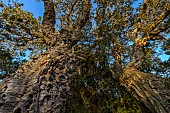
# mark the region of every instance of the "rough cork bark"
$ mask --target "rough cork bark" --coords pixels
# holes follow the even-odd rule
[[[69,83],[71,82],[71,78],[72,76],[75,72],[76,68],[79,64],[79,58],[76,57],[79,56],[79,53],[76,54],[72,52],[70,48],[71,48],[69,43],[67,44],[62,41],[58,41],[58,43],[53,47],[46,52],[45,52],[38,56],[33,58],[28,62],[23,65],[12,77],[8,78],[3,81],[3,87],[2,92],[0,98],[0,113],[64,113],[65,111],[65,104],[66,100],[69,95]]]
[[[55,12],[54,5],[53,1],[51,0],[43,0],[44,4],[44,14],[42,23],[44,26],[44,31],[45,29],[44,33],[48,33],[46,35],[49,33],[56,31],[55,30],[55,26],[54,26],[56,22],[55,20],[56,20]]]
[[[133,93],[133,94],[136,98],[144,103],[149,109],[152,113],[169,113],[170,111],[170,79],[168,78],[163,78],[158,76],[154,76],[150,74],[142,72],[133,67],[128,66],[124,69],[123,74],[120,78],[120,80],[123,86],[125,86],[129,91]]]

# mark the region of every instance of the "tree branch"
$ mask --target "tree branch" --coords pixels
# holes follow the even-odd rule
[[[68,14],[66,16],[66,22],[68,26],[69,28],[70,26],[70,19],[69,19],[74,7],[75,6],[77,1],[76,1],[70,5]]]
[[[156,21],[154,21],[154,24],[153,22],[150,26],[149,24],[150,27],[149,32],[153,31],[166,17],[170,14],[170,10],[168,10],[164,12],[160,15],[159,19],[158,17]]]
[[[157,29],[159,30],[153,31],[150,33],[148,34],[155,36],[161,33],[162,32],[163,32],[169,29],[170,27],[170,23],[166,24],[164,27]]]
[[[54,28],[55,22],[55,10],[53,1],[49,0],[43,0],[44,2],[44,10],[45,10],[42,23],[44,26],[44,32],[48,34],[49,33],[51,33],[55,31],[55,26]]]
[[[72,27],[77,30],[81,30],[85,25],[89,19],[90,17],[91,4],[90,0],[84,0],[84,6],[82,12],[83,13],[84,13],[82,16],[80,20],[78,20],[77,24],[74,26]]]

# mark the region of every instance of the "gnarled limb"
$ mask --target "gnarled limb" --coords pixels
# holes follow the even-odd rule
[[[163,78],[158,76],[154,76],[150,74],[139,71],[137,68],[128,66],[125,68],[124,68],[122,76],[120,77],[120,81],[122,85],[126,87],[129,91],[133,93],[136,98],[141,101],[150,109],[152,113],[169,113],[170,109],[170,79],[168,78]]]
[[[44,2],[44,11],[45,9],[42,23],[44,26],[44,32],[47,33],[53,33],[55,31],[55,27],[54,26],[56,21],[54,20],[56,20],[55,13],[54,4],[52,0],[43,0]]]

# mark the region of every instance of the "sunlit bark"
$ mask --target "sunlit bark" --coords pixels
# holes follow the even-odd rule
[[[145,73],[138,70],[134,67],[128,67],[124,68],[123,74],[120,78],[121,84],[126,87],[129,91],[133,93],[133,94],[136,98],[144,103],[149,109],[152,113],[169,113],[170,109],[170,103],[169,105],[170,97],[170,79],[163,78],[158,76],[154,76],[148,73]]]

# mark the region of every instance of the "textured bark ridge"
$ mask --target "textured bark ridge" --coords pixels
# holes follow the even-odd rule
[[[52,0],[43,0],[44,4],[44,14],[42,24],[44,25],[44,29],[43,29],[45,34],[46,33],[48,33],[46,34],[51,33],[55,31],[55,25],[54,27],[55,23],[55,18],[56,20],[55,13],[54,4]]]
[[[169,113],[170,111],[170,79],[162,78],[163,77],[154,76],[150,74],[142,72],[138,70],[134,67],[127,66],[124,70],[124,72],[120,80],[122,84],[123,85],[130,91],[133,93],[136,98],[140,100],[150,109],[152,113]]]
[[[75,72],[76,68],[79,64],[78,57],[77,59],[78,54],[73,53],[71,50],[70,44],[64,44],[64,42],[58,40],[58,44],[47,51],[38,56],[33,58],[28,62],[26,63],[19,69],[15,75],[5,80],[4,79],[4,84],[1,86],[3,87],[0,100],[0,113],[64,113],[65,111],[65,104],[67,97],[69,94],[69,84],[71,81],[71,77]]]

